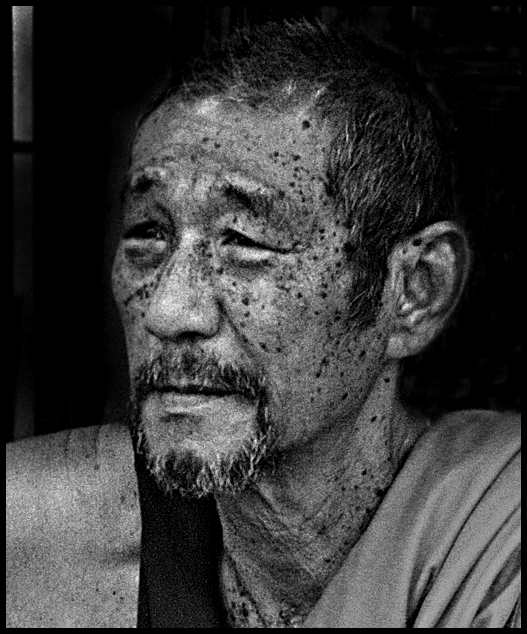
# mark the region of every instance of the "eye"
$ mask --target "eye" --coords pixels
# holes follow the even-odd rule
[[[165,236],[161,227],[156,221],[150,221],[142,223],[133,226],[124,232],[123,238],[127,240],[164,240]]]
[[[145,269],[155,267],[161,264],[166,254],[169,244],[169,240],[167,234],[162,225],[154,221],[147,221],[132,226],[124,232],[123,236],[124,246],[124,251],[127,258],[132,265],[140,269]]]
[[[257,242],[253,240],[245,235],[230,229],[225,231],[223,235],[223,245],[229,245],[246,248],[265,250],[272,250],[271,248],[263,244]]]

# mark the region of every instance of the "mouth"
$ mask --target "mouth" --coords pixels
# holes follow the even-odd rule
[[[248,398],[239,392],[217,384],[205,382],[195,383],[189,381],[187,382],[180,382],[162,386],[154,391],[153,396],[165,411],[170,412],[179,412],[193,410],[207,410],[211,408],[223,407],[229,403],[239,405],[243,403],[253,405],[253,400]]]
[[[221,387],[205,384],[199,384],[186,383],[182,384],[165,386],[156,390],[157,391],[162,394],[171,394],[213,396],[218,397],[233,396],[237,395],[237,393]]]

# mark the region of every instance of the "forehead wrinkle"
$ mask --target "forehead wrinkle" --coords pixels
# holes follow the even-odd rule
[[[289,198],[285,190],[264,178],[258,162],[254,162],[254,168],[246,164],[240,164],[240,156],[231,156],[227,153],[203,147],[197,143],[197,136],[194,130],[178,130],[178,135],[192,136],[192,139],[179,138],[168,141],[166,137],[161,143],[145,143],[146,139],[136,145],[135,150],[136,169],[129,178],[129,192],[134,193],[146,193],[155,184],[162,184],[170,188],[172,195],[181,200],[189,196],[194,197],[194,203],[211,204],[215,208],[214,199],[219,203],[238,203],[239,211],[243,211],[257,220],[270,221],[274,219],[274,224],[281,227],[286,220],[284,216],[285,209],[295,205],[294,201]],[[179,183],[178,173],[182,168],[188,172],[188,179]]]
[[[186,185],[179,186],[176,182],[177,178],[171,179],[169,161],[177,168],[177,162],[172,158],[165,157],[163,162],[168,168],[153,165],[149,165],[130,170],[127,175],[122,194],[139,195],[148,193],[153,186],[160,184],[166,186],[174,185],[178,189],[194,191],[199,185],[204,186],[201,193],[207,197],[218,194],[228,199],[236,199],[245,206],[254,215],[259,217],[268,215],[276,203],[286,197],[284,191],[243,174],[239,169],[233,169],[233,165],[227,165],[222,161],[214,161],[212,165],[204,166],[194,164],[189,183],[190,187]]]

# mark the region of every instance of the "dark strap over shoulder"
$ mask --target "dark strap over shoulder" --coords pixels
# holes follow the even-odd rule
[[[221,553],[221,526],[213,498],[193,500],[178,496],[168,497],[163,494],[152,477],[147,471],[143,459],[137,456],[135,462],[141,507],[142,529],[141,560],[138,617],[138,628],[209,628],[226,627],[219,587],[219,557]]]

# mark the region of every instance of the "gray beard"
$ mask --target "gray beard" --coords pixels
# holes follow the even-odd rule
[[[181,451],[175,448],[163,455],[156,455],[151,448],[147,432],[142,424],[141,415],[142,403],[130,403],[129,423],[136,451],[144,457],[147,468],[165,494],[170,495],[176,492],[185,496],[197,498],[209,495],[228,494],[235,494],[254,484],[265,473],[272,473],[274,468],[273,447],[275,443],[275,434],[274,427],[269,420],[268,409],[261,398],[258,406],[256,432],[242,443],[238,450],[227,455],[218,455],[211,459],[205,460],[188,451]]]

